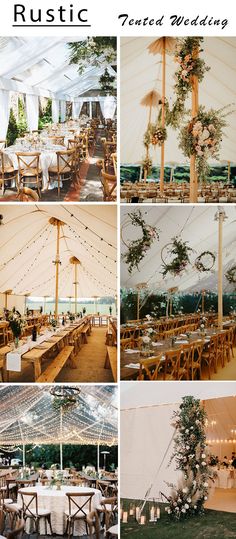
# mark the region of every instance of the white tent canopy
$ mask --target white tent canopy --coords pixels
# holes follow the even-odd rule
[[[111,386],[80,386],[76,385],[68,387],[71,393],[74,392],[77,402],[73,407],[67,409],[59,407],[53,406],[54,398],[51,392],[52,386],[38,385],[20,385],[16,386],[6,385],[0,387],[0,446],[26,444],[94,444],[116,445],[118,437],[118,414],[117,389]]]
[[[85,298],[96,296],[116,296],[116,210],[114,206],[103,207],[91,205],[84,207],[43,204],[39,206],[35,205],[2,205],[1,212],[3,216],[0,238],[0,247],[3,254],[0,267],[0,293],[11,289],[14,294],[23,295],[28,293],[32,296],[46,296],[55,297],[55,267],[54,263],[56,251],[56,227],[49,224],[49,219],[53,217],[60,220],[64,223],[61,228],[60,244],[59,297],[74,296],[74,265],[70,263],[70,258],[74,256],[81,262],[78,268],[78,297]]]
[[[121,38],[121,164],[132,164],[139,163],[144,156],[143,135],[146,129],[148,120],[148,109],[140,104],[141,99],[149,92],[154,89],[161,93],[161,56],[149,54],[147,47],[154,41],[154,37],[146,37],[136,38]],[[207,108],[219,109],[235,102],[236,66],[235,58],[236,44],[236,38],[206,37],[203,46],[204,52],[200,55],[211,68],[209,72],[205,73],[204,79],[199,85],[199,103]],[[220,159],[235,162],[236,124],[236,112],[227,117],[228,125],[224,132],[220,155]],[[165,163],[172,162],[185,164],[187,160],[178,148],[177,132],[168,127],[168,137],[165,147]],[[173,78],[177,65],[174,61],[173,56],[166,55],[166,95],[171,107],[174,101],[174,94],[173,90],[174,82]],[[152,152],[153,164],[160,164],[160,149],[156,149]],[[191,108],[190,98],[186,104],[186,108]],[[156,118],[156,108],[153,113],[153,122]]]
[[[155,240],[139,265],[139,272],[135,267],[130,275],[128,271],[128,266],[122,260],[121,269],[121,286],[127,288],[134,288],[137,284],[145,282],[152,291],[165,291],[174,286],[178,287],[180,292],[197,292],[205,289],[217,293],[218,233],[218,223],[214,218],[219,207],[213,206],[206,208],[202,206],[189,208],[174,206],[170,208],[160,207],[139,208],[145,221],[152,226],[156,226],[160,234],[160,241]],[[163,263],[161,259],[161,252],[164,246],[170,242],[172,238],[179,235],[196,252],[190,253],[191,263],[181,275],[175,277],[168,274],[164,280],[161,273]],[[227,218],[223,225],[223,261],[224,273],[235,263],[236,251],[235,228],[236,214],[234,206],[225,207]],[[213,252],[217,256],[213,269],[206,273],[198,272],[193,265],[196,257],[206,250]],[[121,231],[126,244],[143,236],[140,227],[135,227],[131,223]],[[134,210],[134,206],[129,209],[122,207],[121,212],[121,226],[127,219],[128,214]],[[232,293],[233,289],[224,276],[224,291]],[[127,253],[127,248],[121,239],[121,254]]]
[[[161,492],[168,496],[169,492],[168,482],[176,483],[178,477],[174,461],[169,465],[171,456],[173,452],[173,445],[174,429],[172,423],[173,412],[177,410],[183,396],[191,395],[202,400],[208,416],[208,424],[206,429],[207,438],[211,440],[213,436],[221,444],[209,443],[209,451],[218,455],[223,448],[223,456],[228,453],[228,458],[236,447],[235,441],[228,441],[232,438],[231,429],[236,426],[235,384],[230,382],[223,387],[221,382],[207,382],[200,384],[196,382],[176,384],[168,382],[158,384],[158,390],[155,384],[147,383],[142,384],[141,391],[131,383],[121,388],[121,496],[126,498],[143,499],[153,482],[153,486],[148,498],[159,498]]]

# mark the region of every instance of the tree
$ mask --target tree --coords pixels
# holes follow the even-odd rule
[[[106,63],[110,64],[116,60],[116,37],[109,37],[102,36],[98,37],[89,37],[79,42],[69,42],[68,44],[70,51],[70,64],[78,64],[79,66],[78,70],[81,75],[84,71],[85,67],[89,64],[92,66],[98,66],[102,64]]]

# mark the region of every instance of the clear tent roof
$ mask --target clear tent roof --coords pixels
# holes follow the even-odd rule
[[[111,65],[107,65],[102,57],[98,66],[93,66],[84,64],[84,73],[78,74],[78,65],[69,65],[69,48],[67,43],[72,41],[79,42],[86,38],[78,37],[74,38],[68,37],[2,37],[0,40],[0,87],[7,88],[7,81],[13,81],[13,89],[24,92],[24,89],[30,93],[36,93],[45,97],[52,96],[69,100],[80,96],[86,91],[99,88],[99,79],[106,66],[111,76],[116,76],[116,72]]]
[[[154,55],[149,53],[147,47],[154,41],[154,37],[143,37],[139,38],[127,37],[121,39],[121,163],[126,164],[139,163],[144,155],[143,136],[147,126],[148,118],[148,109],[140,104],[141,99],[149,92],[154,89],[161,93],[161,54]],[[235,87],[236,83],[236,37],[227,37],[206,37],[203,46],[204,52],[200,55],[211,68],[205,75],[203,80],[199,85],[199,103],[207,108],[219,109],[236,101]],[[227,117],[228,127],[224,129],[224,135],[221,148],[220,159],[235,162],[236,126],[236,112]],[[178,148],[177,132],[168,128],[168,138],[165,144],[165,162],[185,164],[186,159]],[[173,89],[176,66],[173,56],[166,54],[166,96],[171,106],[174,100]],[[160,148],[152,151],[153,164],[160,164]],[[186,104],[186,108],[191,108],[190,98]],[[156,118],[156,108],[153,114],[153,122]]]
[[[74,444],[87,445],[100,443],[102,445],[116,445],[118,436],[118,413],[117,388],[111,386],[91,385],[72,386],[80,389],[76,405],[67,409],[56,408],[53,404],[54,398],[50,392],[52,386],[38,385],[1,385],[0,390],[0,445],[37,444]]]
[[[78,297],[85,298],[96,296],[116,296],[116,236],[117,232],[116,223],[116,207],[109,205],[107,207],[91,205],[85,207],[41,204],[40,206],[34,205],[2,205],[1,210],[3,217],[0,238],[0,248],[4,254],[0,264],[0,293],[11,289],[14,294],[23,295],[29,292],[31,296],[47,296],[54,297],[55,291],[55,267],[54,263],[56,251],[56,227],[48,223],[51,217],[57,218],[64,223],[61,229],[60,246],[59,297],[64,297],[74,296],[74,265],[70,263],[70,258],[74,256],[81,262],[78,268]]]
[[[204,207],[182,207],[174,206],[170,208],[148,207],[148,213],[146,208],[139,208],[146,223],[156,227],[160,233],[160,239],[154,241],[152,245],[139,265],[139,270],[134,268],[131,276],[128,271],[128,267],[122,260],[121,267],[121,286],[127,288],[135,288],[138,283],[147,283],[150,290],[155,291],[166,291],[172,287],[178,287],[179,292],[198,292],[204,289],[217,293],[217,275],[218,261],[217,257],[218,245],[218,223],[215,219],[215,215],[218,210],[218,206]],[[195,251],[189,255],[191,263],[178,277],[169,275],[164,279],[161,273],[163,263],[161,257],[163,247],[170,242],[172,238],[179,235]],[[236,243],[235,232],[236,214],[235,207],[230,205],[225,209],[227,218],[223,225],[223,265],[224,273],[235,263],[236,253]],[[143,236],[140,227],[134,227],[131,223],[122,230],[122,224],[126,222],[128,214],[131,210],[123,207],[121,211],[121,224],[122,236],[126,244]],[[198,272],[193,265],[197,256],[207,250],[213,252],[217,259],[211,272]],[[224,277],[223,287],[224,292],[233,293],[234,289]],[[121,254],[127,253],[127,248],[121,239]]]

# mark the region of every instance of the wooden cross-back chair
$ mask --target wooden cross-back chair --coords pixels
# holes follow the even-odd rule
[[[88,536],[87,515],[91,512],[92,504],[92,499],[95,493],[90,491],[87,492],[79,493],[66,493],[68,500],[69,507],[65,514],[67,518],[67,522],[66,529],[65,533],[68,534],[68,539],[74,534],[74,526],[75,520],[80,519],[84,520],[86,527],[86,532]],[[82,501],[79,500],[82,498]]]
[[[40,188],[42,181],[42,171],[40,167],[40,160],[41,152],[16,152],[18,163],[19,177],[19,181],[18,192],[19,192],[21,184],[24,186],[24,184],[29,184],[36,185],[39,196],[41,196]]]
[[[61,150],[56,152],[57,158],[57,165],[49,167],[48,171],[49,175],[49,180],[56,181],[58,182],[58,197],[60,197],[60,183],[63,181],[74,180],[75,168],[74,169],[75,161],[75,149],[71,149],[69,150]]]
[[[112,201],[116,200],[116,196],[115,192],[117,184],[117,179],[116,175],[112,175],[107,173],[103,170],[101,170],[101,178],[103,190],[103,200],[106,201]]]
[[[38,505],[38,497],[37,492],[27,492],[19,490],[21,496],[22,502],[22,515],[25,520],[30,519],[34,522],[35,528],[37,535],[39,531],[39,523],[40,519],[45,519],[45,534],[47,533],[46,524],[47,522],[49,525],[50,531],[53,536],[53,532],[51,522],[51,514],[49,510],[44,509],[40,509]]]
[[[140,360],[140,368],[138,378],[138,380],[144,380],[146,376],[146,378],[151,381],[158,380],[158,376],[162,365],[163,364],[161,360],[162,356],[162,354],[159,355],[151,358],[145,359]]]
[[[4,193],[5,187],[5,182],[12,181],[12,180],[16,182],[17,184],[18,175],[17,170],[15,170],[13,165],[8,156],[8,162],[6,162],[6,157],[1,147],[1,142],[5,142],[4,141],[0,141],[0,185],[2,185],[2,194]]]
[[[65,137],[60,135],[53,135],[49,136],[49,141],[54,145],[59,145],[63,146],[65,145],[64,142]]]

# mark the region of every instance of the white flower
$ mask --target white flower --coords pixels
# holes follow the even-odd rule
[[[197,507],[198,506],[194,505],[194,509],[197,509]]]
[[[186,487],[185,486],[182,490],[183,493],[187,493],[188,492],[188,488]]]
[[[202,457],[203,460],[204,458],[205,460],[206,456],[203,452]]]
[[[168,512],[167,510],[168,514],[171,514],[171,509],[168,508]]]
[[[206,466],[206,462],[204,461],[202,461],[202,466]]]
[[[185,433],[189,433],[189,429],[185,429]]]
[[[187,503],[184,505],[185,509],[189,509],[189,505]]]
[[[150,337],[146,336],[144,336],[142,337],[143,343],[148,344],[150,341]]]
[[[204,496],[204,500],[207,500],[209,498],[206,496]]]
[[[196,484],[196,480],[193,480],[193,486],[197,485]]]
[[[186,445],[186,450],[189,450],[190,448],[190,446],[188,445]]]
[[[178,503],[181,503],[182,501],[183,500],[179,497],[177,500]]]
[[[208,139],[210,134],[208,130],[205,128],[204,128],[202,133],[202,137],[204,141],[205,140]]]
[[[202,485],[207,488],[208,487],[208,483],[206,482]]]
[[[183,507],[181,510],[181,512],[186,513],[186,509]]]
[[[187,499],[188,504],[189,503],[191,503],[191,498],[189,496]]]
[[[165,507],[165,511],[167,512],[169,508],[167,507]]]
[[[198,469],[199,468],[199,464],[196,464],[196,468]]]
[[[147,330],[149,334],[152,334],[154,332],[153,328],[148,328],[148,330]]]
[[[177,508],[176,506],[175,511],[179,512],[179,510],[180,510],[178,506]]]

